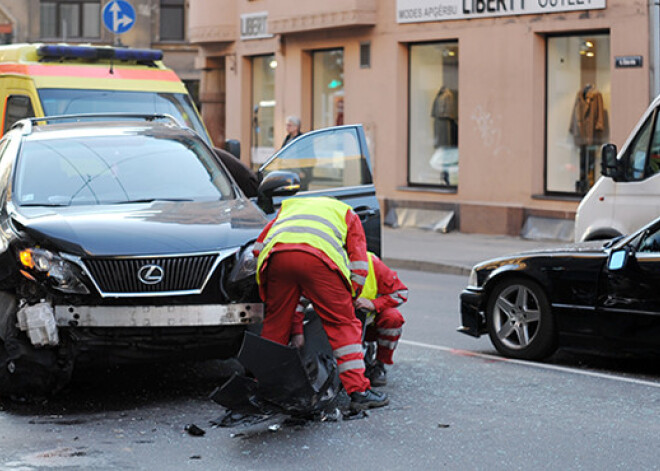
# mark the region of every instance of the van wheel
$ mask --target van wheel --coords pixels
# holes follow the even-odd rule
[[[587,235],[584,240],[586,242],[590,241],[603,240],[608,240],[622,235],[618,232],[613,230],[611,231],[597,232]]]
[[[536,282],[523,278],[516,278],[504,279],[496,285],[490,295],[486,312],[488,332],[493,344],[502,355],[514,358],[532,360],[540,360],[552,354],[557,349],[557,337],[550,305],[542,288]]]

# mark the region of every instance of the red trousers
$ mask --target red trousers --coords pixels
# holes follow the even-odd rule
[[[385,364],[393,364],[393,354],[396,347],[402,331],[402,326],[405,322],[403,317],[398,309],[391,307],[385,309],[381,312],[376,314],[375,321],[373,324],[369,325],[366,331],[365,340],[370,341],[376,341],[378,345],[376,359]]]
[[[348,394],[357,391],[362,392],[370,388],[369,380],[364,375],[365,369],[361,341],[361,323],[355,316],[351,293],[341,274],[331,269],[318,256],[302,251],[277,251],[269,256],[265,270],[261,275],[264,287],[266,310],[261,337],[283,344],[289,344],[294,317],[301,295],[310,300],[321,320],[336,359],[340,378]]]

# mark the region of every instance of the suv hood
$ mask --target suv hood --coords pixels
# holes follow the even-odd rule
[[[35,242],[45,247],[77,255],[107,256],[124,255],[128,256],[207,252],[240,246],[257,237],[267,221],[262,212],[250,201],[241,199],[228,201],[196,202],[169,202],[157,201],[145,204],[129,204],[90,206],[46,207],[15,207],[12,215],[16,229],[25,233]]]

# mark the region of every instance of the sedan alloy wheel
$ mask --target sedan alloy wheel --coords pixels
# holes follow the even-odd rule
[[[491,340],[499,352],[506,356],[524,359],[539,359],[547,356],[555,350],[556,344],[553,319],[547,297],[539,285],[529,280],[518,278],[512,278],[501,282],[494,288],[489,298],[487,310],[487,319],[488,329]]]

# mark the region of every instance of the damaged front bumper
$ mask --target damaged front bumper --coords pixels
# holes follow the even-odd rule
[[[264,305],[260,303],[238,303],[218,305],[178,305],[156,306],[88,306],[58,305],[54,306],[55,319],[58,326],[65,327],[181,327],[204,326],[231,326],[257,324],[263,322]]]
[[[54,305],[44,302],[28,305],[18,310],[17,315],[19,329],[26,332],[32,344],[38,347],[59,345],[58,327],[96,327],[119,328],[142,327],[206,327],[239,326],[259,324],[263,321],[264,307],[262,303],[241,303],[222,305],[179,305],[157,306],[92,306]]]

